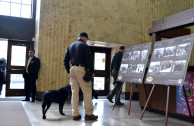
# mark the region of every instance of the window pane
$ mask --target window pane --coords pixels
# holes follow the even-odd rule
[[[23,74],[11,74],[10,77],[10,89],[24,89],[24,79],[22,75]]]
[[[20,17],[20,14],[21,4],[13,4],[12,2],[11,7],[11,16]]]
[[[97,70],[105,70],[105,53],[95,53],[95,57],[94,66],[95,64],[94,69]]]
[[[94,77],[94,90],[104,90],[105,77]]]
[[[25,66],[26,52],[26,47],[24,46],[12,46],[11,61],[11,65],[16,66]]]
[[[0,0],[3,1],[10,2],[10,0]]]
[[[0,15],[3,15],[10,16],[10,3],[4,2],[0,2]]]
[[[31,6],[27,5],[22,5],[21,13],[21,17],[26,18],[31,18]]]
[[[26,4],[31,5],[31,0],[22,0],[22,4]]]
[[[16,3],[21,3],[21,0],[11,0],[11,2]]]

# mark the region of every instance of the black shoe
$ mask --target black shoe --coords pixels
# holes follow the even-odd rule
[[[31,100],[31,102],[35,102],[35,100]]]
[[[98,99],[98,95],[94,95],[92,96],[96,99]]]
[[[93,115],[87,115],[86,113],[85,118],[85,120],[97,120],[98,116],[91,114]]]
[[[124,105],[124,103],[118,102],[117,101],[116,105]]]
[[[77,115],[79,116],[73,116],[73,120],[77,120],[76,121],[81,119],[81,115]]]
[[[24,101],[31,101],[28,99],[23,99],[25,100],[21,100]]]
[[[109,101],[109,102],[113,103],[112,98],[111,99],[108,95],[107,98]]]

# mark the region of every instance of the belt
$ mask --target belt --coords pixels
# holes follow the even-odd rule
[[[77,66],[84,67],[86,65],[80,64],[72,64],[72,66]]]

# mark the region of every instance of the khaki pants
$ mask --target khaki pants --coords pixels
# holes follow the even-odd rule
[[[78,107],[79,99],[79,89],[80,87],[83,93],[84,99],[84,103],[85,113],[88,115],[92,115],[93,113],[92,96],[92,85],[91,81],[89,82],[87,82],[83,80],[83,76],[85,75],[85,68],[83,67],[76,66],[72,66],[70,70],[70,81],[72,92],[72,115],[74,116],[78,116],[80,114],[79,111]]]

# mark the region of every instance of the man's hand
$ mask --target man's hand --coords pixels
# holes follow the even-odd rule
[[[92,78],[94,78],[95,74],[96,73],[93,73]]]
[[[70,78],[70,74],[68,72],[67,76],[68,74],[68,78]]]

